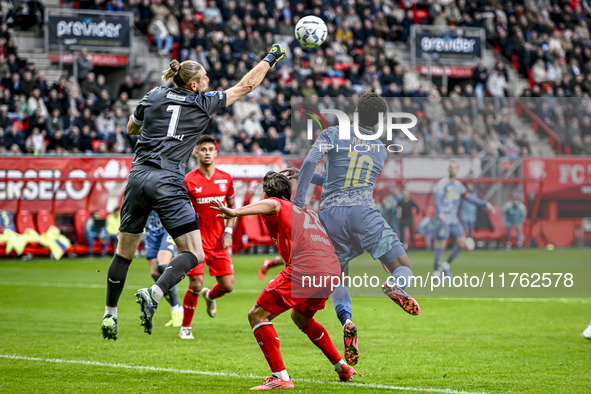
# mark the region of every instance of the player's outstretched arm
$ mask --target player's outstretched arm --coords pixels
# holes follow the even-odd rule
[[[260,85],[269,69],[273,67],[278,61],[286,57],[286,51],[280,44],[274,44],[269,53],[265,58],[243,77],[241,81],[235,86],[226,91],[226,106],[229,106],[247,94],[251,92]]]
[[[242,216],[266,214],[277,214],[281,209],[281,204],[277,200],[271,199],[264,199],[240,208],[233,209],[225,206],[219,202],[214,200],[212,203],[216,206],[210,208],[220,212],[221,213],[216,216],[225,219],[229,219]]]
[[[487,210],[491,212],[495,210],[494,206],[489,202],[487,201],[474,196],[468,193],[465,193],[462,197],[476,205],[481,206],[486,206]]]
[[[287,176],[289,180],[298,180],[299,176],[300,170],[295,167],[289,167],[278,172]],[[325,174],[314,173],[311,182],[312,183],[319,186],[323,186],[325,179]]]

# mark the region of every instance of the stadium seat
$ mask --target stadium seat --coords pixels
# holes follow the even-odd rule
[[[84,231],[86,222],[90,215],[86,210],[80,210],[75,213],[74,220],[74,225],[78,243],[83,243],[84,241]]]
[[[178,42],[174,42],[173,45],[172,53],[172,57],[173,59],[177,59],[180,57],[178,56],[179,50],[179,44]]]
[[[247,250],[249,247],[254,246],[265,245],[270,246],[275,244],[270,236],[261,216],[245,216],[240,218],[244,229],[244,236],[247,238],[243,238],[242,247]]]
[[[37,231],[35,225],[32,214],[29,211],[23,210],[17,213],[16,220],[17,233],[23,234],[26,229],[31,229]]]
[[[473,231],[473,238],[476,240],[490,241],[501,240],[505,239],[506,233],[506,227],[504,223],[502,217],[502,211],[498,208],[488,214],[489,218],[493,227],[493,230],[483,229]]]
[[[105,142],[104,141],[100,139],[95,139],[93,140],[92,141],[92,149],[93,151],[97,151],[101,143]]]
[[[41,210],[37,212],[36,221],[37,227],[39,234],[43,234],[48,230],[50,226],[55,226],[55,219],[54,217],[49,211],[45,210]]]

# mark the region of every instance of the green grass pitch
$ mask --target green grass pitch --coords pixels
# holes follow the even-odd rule
[[[27,262],[0,259],[0,393],[226,393],[245,392],[269,374],[268,367],[250,329],[246,316],[266,282],[259,281],[256,273],[264,256],[235,256],[236,291],[218,300],[218,314],[213,320],[207,316],[203,300],[199,301],[193,324],[195,341],[183,341],[178,338],[178,328],[163,327],[169,318],[168,306],[164,300],[155,316],[153,336],[145,335],[139,323],[139,308],[133,296],[135,290],[152,284],[146,259],[136,259],[132,264],[119,307],[119,340],[104,341],[99,330],[104,310],[106,274],[110,259],[65,259],[59,262],[40,259]],[[420,298],[421,314],[415,318],[406,314],[390,300],[383,298],[358,298],[353,300],[354,320],[358,326],[361,355],[354,384],[341,384],[328,361],[295,326],[286,313],[275,321],[287,370],[294,379],[296,392],[307,393],[409,392],[466,393],[591,393],[591,342],[581,335],[591,317],[591,299],[452,299]],[[562,262],[577,260],[590,263],[589,250],[557,250],[553,252],[520,250],[511,252],[477,252],[462,254],[454,268],[456,273],[481,261],[518,265],[522,263],[559,268]],[[327,307],[315,317],[326,327],[338,349],[342,352],[342,330],[329,301]],[[431,252],[409,253],[416,272],[426,273],[432,262]],[[179,298],[183,296],[187,286],[186,279],[179,286]],[[214,278],[206,277],[205,285],[211,286]],[[589,276],[577,280],[589,281]]]

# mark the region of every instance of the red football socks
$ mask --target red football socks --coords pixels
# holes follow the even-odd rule
[[[319,323],[312,318],[307,324],[300,328],[301,331],[305,333],[314,344],[321,349],[324,354],[332,364],[339,362],[342,358],[331,339],[330,338],[328,333],[324,327]]]
[[[215,283],[213,287],[209,290],[208,294],[208,298],[213,300],[214,299],[221,297],[226,294],[219,285],[218,283]]]
[[[280,351],[280,343],[276,332],[272,323],[271,322],[267,322],[256,325],[253,329],[254,335],[270,367],[272,372],[277,372],[284,371],[285,368]]]
[[[184,297],[183,302],[183,307],[184,309],[182,327],[191,327],[191,325],[195,310],[198,301],[199,293],[195,292],[191,289],[188,289]]]

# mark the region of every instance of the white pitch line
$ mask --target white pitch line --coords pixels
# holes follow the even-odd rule
[[[102,289],[106,289],[106,284],[69,283],[38,282],[12,282],[4,281],[0,282],[0,286],[30,287],[46,287],[69,288],[81,288]],[[261,292],[253,289],[236,289],[232,291],[235,293],[247,293],[258,294]],[[129,285],[130,284],[126,285],[127,288],[138,289],[143,287],[140,285]]]
[[[32,357],[13,355],[0,355],[0,359],[28,361],[35,361],[47,363],[84,365],[99,367],[118,368],[132,370],[186,374],[245,379],[263,379],[267,377],[249,374],[245,375],[230,373],[169,368],[133,365],[117,363],[107,363],[95,361],[48,358]],[[308,379],[300,379],[294,378],[293,382],[299,382],[320,384],[333,385],[343,385],[367,388],[401,391],[407,391],[437,393],[452,394],[487,394],[482,392],[468,392],[449,389],[422,388],[393,386],[375,383],[360,383],[350,382],[346,383]]]
[[[488,301],[515,302],[555,302],[571,304],[591,304],[591,299],[587,298],[442,298],[434,297],[429,299],[454,300],[459,300],[457,299],[477,301],[479,300]],[[102,289],[106,289],[106,284],[70,283],[36,282],[18,282],[0,281],[0,286],[31,287],[46,287],[69,288],[81,288]],[[260,290],[250,289],[234,289],[233,293],[259,294]],[[140,285],[128,285],[125,287],[134,289],[143,287]]]

